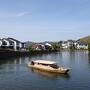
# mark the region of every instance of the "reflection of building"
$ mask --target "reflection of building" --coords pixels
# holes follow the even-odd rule
[[[23,70],[21,64],[25,64],[26,63],[25,58],[26,57],[22,57],[18,58],[10,58],[10,59],[3,62],[2,64],[6,64],[6,66],[1,69],[3,69],[7,71],[7,72],[12,71],[14,72],[17,71]]]
[[[25,50],[25,43],[23,43],[13,38],[3,38],[1,39],[0,40],[0,48],[5,49],[15,50],[14,51],[20,50],[24,48]]]

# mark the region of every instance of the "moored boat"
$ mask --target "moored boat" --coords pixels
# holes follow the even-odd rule
[[[59,67],[56,62],[52,61],[40,60],[34,60],[36,61],[32,60],[29,64],[28,62],[28,67],[29,67],[40,70],[53,73],[64,74],[68,74],[66,73],[70,70],[67,68]]]

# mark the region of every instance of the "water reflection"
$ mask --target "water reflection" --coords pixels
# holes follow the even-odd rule
[[[20,57],[16,58],[12,58],[5,60],[0,60],[0,72],[3,72],[1,71],[6,72],[15,72],[18,71],[16,72],[21,71],[25,71],[27,67],[26,66],[27,62],[29,62],[29,57]]]
[[[33,73],[34,73],[40,76],[45,77],[49,79],[56,79],[60,77],[61,77],[65,79],[69,79],[70,78],[69,74],[59,74],[47,72],[35,69],[30,68],[29,70]]]
[[[90,52],[88,52],[88,61],[90,65]]]

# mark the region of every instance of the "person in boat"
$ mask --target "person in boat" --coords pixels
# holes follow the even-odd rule
[[[34,63],[35,62],[31,61],[31,65],[34,65]]]
[[[50,67],[57,69],[59,68],[59,66],[55,64],[51,64]]]

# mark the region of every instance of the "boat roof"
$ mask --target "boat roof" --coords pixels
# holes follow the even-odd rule
[[[36,61],[31,60],[36,63],[48,64],[55,64],[57,63],[53,61],[41,60],[34,60]]]

